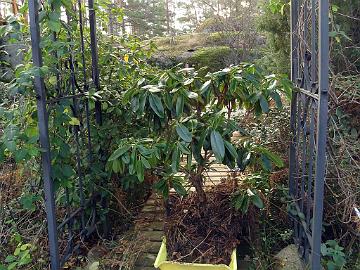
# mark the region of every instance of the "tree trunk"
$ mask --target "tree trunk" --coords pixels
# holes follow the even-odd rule
[[[18,5],[16,0],[12,0],[12,5],[13,15],[17,15],[19,10],[18,9]]]
[[[169,1],[171,0],[166,0],[166,19],[167,29],[167,33],[169,36],[171,31],[170,26],[170,16],[171,18],[170,14]]]
[[[195,189],[199,199],[199,202],[202,204],[206,203],[207,200],[205,190],[204,192],[203,182],[203,178],[201,174],[190,175],[190,180]]]

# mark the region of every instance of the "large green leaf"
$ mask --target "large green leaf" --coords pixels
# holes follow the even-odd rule
[[[269,111],[269,106],[268,102],[263,95],[260,95],[259,100],[260,100],[260,104],[261,108],[264,113],[268,113]]]
[[[266,155],[262,154],[261,153],[261,157],[262,165],[265,171],[269,171],[269,173],[272,169],[272,165],[271,162]]]
[[[151,166],[148,160],[142,156],[141,159],[141,161],[146,169],[150,169],[151,167]]]
[[[156,190],[160,191],[164,198],[165,199],[167,199],[169,194],[169,187],[168,182],[166,177],[164,177],[156,183],[155,184],[154,186]]]
[[[120,160],[117,159],[113,161],[112,164],[112,169],[114,173],[118,173],[121,172],[121,164]]]
[[[181,116],[182,112],[183,114],[184,104],[184,97],[181,95],[179,95],[176,102],[176,116],[179,116],[177,117]]]
[[[285,165],[284,164],[283,160],[279,156],[274,153],[273,153],[266,148],[261,146],[257,146],[256,148],[255,146],[255,150],[264,155],[274,163],[277,167],[281,168]]]
[[[258,194],[254,194],[251,198],[253,204],[260,209],[264,208],[264,204],[262,200]]]
[[[188,143],[190,143],[192,140],[192,134],[190,132],[187,128],[187,127],[180,123],[179,123],[176,128],[177,133],[182,140]]]
[[[172,162],[171,166],[172,170],[174,173],[179,171],[180,159],[180,152],[178,148],[175,148],[175,149],[172,154]]]
[[[129,145],[125,145],[127,146],[122,146],[120,147],[110,156],[108,161],[112,161],[118,158],[128,151],[129,150],[131,146]]]
[[[222,162],[224,158],[225,154],[225,148],[224,141],[220,133],[219,132],[214,130],[214,131],[211,132],[211,136],[210,137],[212,150],[218,162]]]
[[[203,94],[209,89],[211,82],[211,80],[209,80],[205,82],[200,89],[200,93]]]
[[[150,96],[149,94],[149,102],[150,106],[155,113],[161,118],[164,118],[164,108],[162,103],[161,98],[156,95],[151,94]]]
[[[191,152],[184,143],[180,142],[178,142],[178,147],[180,151],[184,154],[190,155],[191,153]]]
[[[224,141],[225,145],[226,148],[234,159],[237,159],[238,155],[235,147],[229,142],[228,141]]]
[[[135,166],[137,177],[140,182],[143,182],[144,180],[144,171],[145,171],[143,163],[141,160],[136,160]]]
[[[182,183],[182,178],[180,177],[173,177],[171,182],[172,186],[179,195],[184,196],[188,193],[187,192]]]
[[[48,26],[50,30],[57,33],[60,32],[61,28],[61,24],[59,19],[58,21],[53,20],[49,20],[48,22]]]

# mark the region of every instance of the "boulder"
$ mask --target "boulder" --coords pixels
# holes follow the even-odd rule
[[[306,269],[306,268],[298,252],[297,246],[293,244],[286,247],[279,252],[275,257],[275,258],[277,262],[275,269],[278,270],[302,270]]]

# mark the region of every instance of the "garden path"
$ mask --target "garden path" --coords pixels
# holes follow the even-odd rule
[[[136,261],[134,270],[153,270],[155,269],[153,265],[162,242],[163,233],[164,217],[165,211],[162,198],[154,192],[147,201],[138,217],[135,228],[137,232],[137,238],[143,240],[143,252],[141,253]],[[206,177],[205,186],[210,187],[219,184],[223,178],[227,177],[230,171],[227,166],[219,164],[213,164],[204,176]],[[191,191],[194,188],[190,188]]]

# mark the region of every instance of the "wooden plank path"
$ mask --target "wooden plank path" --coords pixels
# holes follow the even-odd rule
[[[162,242],[163,234],[164,236],[163,230],[165,210],[163,204],[163,199],[158,195],[154,193],[150,197],[145,204],[136,222],[135,229],[137,233],[137,238],[140,238],[143,242],[143,252],[138,257],[136,261],[134,270],[152,270],[156,269],[153,265]],[[219,164],[213,164],[210,169],[205,175],[206,180],[205,183],[206,188],[219,184],[223,178],[227,177],[230,171],[227,166]],[[189,189],[193,191],[193,188]]]
[[[134,270],[150,270],[156,269],[153,265],[162,242],[163,233],[164,217],[164,210],[162,198],[158,195],[154,193],[150,197],[145,204],[136,222],[135,229],[137,232],[137,237],[143,240],[144,250],[140,255],[136,261]]]

